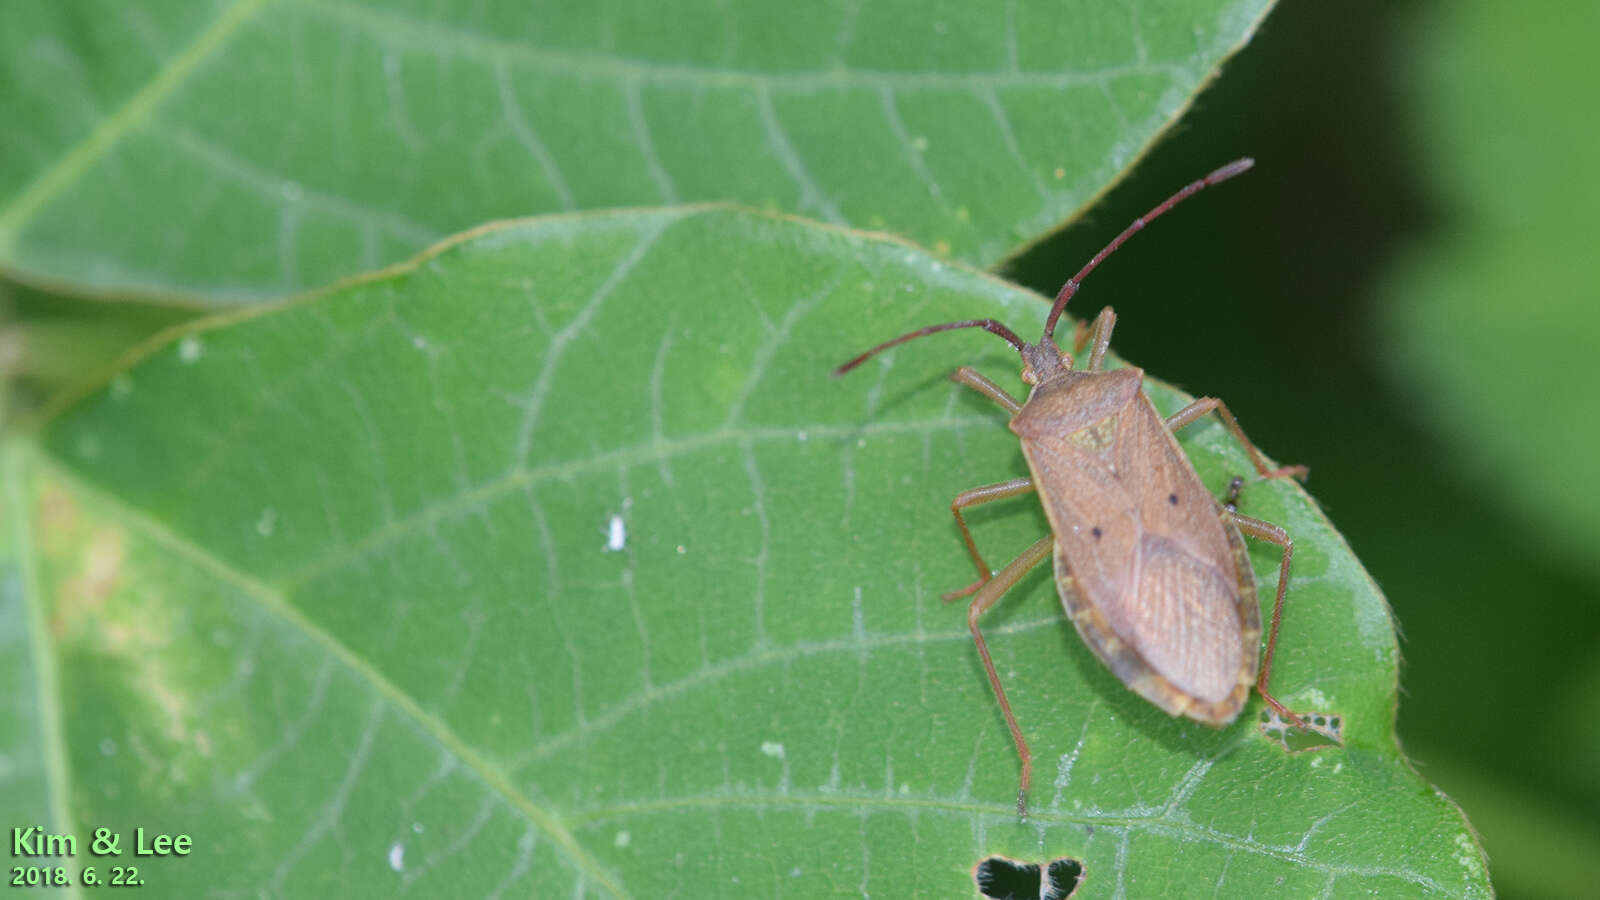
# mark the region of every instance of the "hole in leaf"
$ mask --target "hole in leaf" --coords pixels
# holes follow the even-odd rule
[[[993,856],[983,860],[975,867],[974,877],[981,895],[992,900],[1066,900],[1075,890],[1082,878],[1083,868],[1079,861],[1069,858],[1059,858],[1052,861],[1041,871],[1040,865]]]
[[[1074,893],[1083,876],[1083,866],[1079,861],[1071,858],[1059,858],[1050,862],[1047,868],[1047,879],[1046,890],[1041,896],[1042,900],[1064,900]]]
[[[1269,707],[1263,710],[1260,720],[1261,733],[1283,746],[1287,752],[1295,753],[1342,745],[1342,717],[1337,714],[1303,713],[1300,718],[1310,727],[1306,729],[1297,728]]]
[[[978,863],[974,875],[981,896],[998,900],[1030,900],[1041,895],[1042,873],[1039,865],[1022,863],[1001,857],[989,857]]]

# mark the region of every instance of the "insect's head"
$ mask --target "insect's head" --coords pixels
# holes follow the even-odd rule
[[[1065,373],[1071,371],[1073,360],[1071,355],[1062,353],[1050,335],[1046,333],[1037,344],[1025,345],[1019,348],[1023,362],[1021,378],[1027,385],[1036,385]]]
[[[924,327],[879,344],[838,367],[834,372],[835,376],[843,375],[880,352],[914,339],[939,332],[965,328],[981,328],[1006,340],[1021,354],[1023,362],[1022,379],[1032,386],[1071,371],[1072,357],[1062,353],[1053,340],[1055,328],[1067,304],[1090,272],[1134,234],[1150,222],[1196,192],[1248,170],[1253,166],[1253,159],[1242,158],[1220,168],[1201,179],[1190,183],[1126,228],[1062,286],[1047,318],[1041,339],[1037,344],[1028,344],[1008,327],[993,319],[966,320]]]

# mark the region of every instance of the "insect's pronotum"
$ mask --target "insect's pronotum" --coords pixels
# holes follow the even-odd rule
[[[1133,366],[1109,371],[1102,368],[1116,316],[1109,306],[1075,340],[1075,352],[1092,346],[1086,369],[1075,370],[1052,336],[1065,307],[1087,275],[1137,231],[1191,195],[1251,168],[1253,160],[1239,159],[1191,183],[1127,227],[1060,288],[1039,341],[1030,345],[994,318],[930,325],[877,345],[836,369],[842,375],[880,352],[913,339],[948,330],[979,327],[1009,342],[1023,357],[1022,381],[1032,386],[1026,402],[1017,402],[1001,387],[968,366],[957,369],[950,378],[985,395],[1011,413],[1010,428],[1018,436],[1031,476],[965,490],[950,505],[979,574],[977,582],[945,596],[946,601],[972,595],[967,622],[1021,758],[1018,812],[1025,814],[1032,759],[978,625],[980,617],[1045,556],[1053,554],[1056,585],[1065,611],[1087,644],[1123,683],[1165,711],[1220,728],[1236,719],[1253,684],[1268,705],[1296,727],[1308,727],[1267,689],[1294,546],[1282,527],[1237,513],[1235,489],[1226,506],[1208,493],[1172,433],[1214,411],[1244,447],[1261,477],[1305,476],[1304,466],[1273,467],[1246,436],[1224,403],[1203,397],[1164,419],[1141,390],[1143,371]],[[992,575],[963,519],[964,508],[1037,491],[1053,532]],[[1271,542],[1283,550],[1265,657],[1260,657],[1261,615],[1243,536]]]

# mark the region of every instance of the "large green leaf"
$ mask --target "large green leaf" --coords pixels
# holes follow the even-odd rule
[[[1181,109],[1223,58],[1248,39],[1270,0],[1135,0],[1129,3],[1000,2],[776,4],[760,0],[601,4],[240,0],[229,3],[79,1],[9,4],[0,44],[0,264],[14,272],[79,288],[127,288],[195,294],[223,302],[277,295],[403,259],[439,237],[499,216],[720,199],[905,234],[960,259],[990,264],[1065,219],[1123,169]]]
[[[310,299],[190,328],[8,450],[4,622],[27,621],[23,713],[0,720],[0,741],[23,766],[0,775],[24,822],[190,833],[194,854],[141,867],[154,896],[238,893],[308,896],[572,896],[972,896],[972,866],[993,853],[1037,862],[1068,855],[1087,865],[1081,896],[1489,896],[1482,856],[1457,808],[1412,772],[1393,738],[1398,651],[1385,600],[1301,488],[1278,480],[1246,489],[1245,511],[1285,524],[1299,543],[1275,686],[1294,707],[1342,716],[1347,745],[1292,754],[1257,726],[1258,701],[1225,730],[1170,718],[1122,687],[1081,645],[1040,572],[995,610],[985,628],[1039,762],[1030,820],[1019,824],[1013,804],[1019,765],[958,608],[937,600],[972,574],[945,504],[958,489],[1019,474],[1019,450],[996,408],[941,378],[957,362],[974,362],[1014,386],[1015,354],[985,334],[966,332],[908,345],[842,380],[828,370],[863,346],[914,324],[992,313],[1032,334],[1045,311],[1037,296],[884,239],[745,212],[709,210],[554,218],[486,229],[408,267]],[[1250,463],[1218,423],[1186,428],[1182,440],[1213,491]],[[998,560],[1044,527],[1033,499],[974,516],[978,538]],[[1184,396],[1152,382],[1156,405],[1171,411]],[[1271,579],[1277,555],[1265,546],[1252,559]],[[17,785],[48,771],[48,797]]]

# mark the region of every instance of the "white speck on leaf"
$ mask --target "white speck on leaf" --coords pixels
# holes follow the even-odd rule
[[[623,848],[628,846],[631,842],[631,833],[625,829],[617,832],[614,838],[614,846],[618,848]]]
[[[625,549],[627,537],[625,523],[620,515],[612,514],[609,518],[605,531],[606,541],[602,548],[603,552],[618,552]]]
[[[256,523],[255,527],[258,534],[264,537],[269,536],[274,532],[275,528],[277,514],[275,508],[268,506],[263,509]]]
[[[132,383],[130,378],[125,374],[120,374],[113,379],[110,386],[110,391],[112,398],[120,400],[126,398],[132,389]]]
[[[202,356],[203,350],[202,342],[198,338],[191,335],[183,338],[180,342],[178,348],[178,355],[180,360],[187,364],[196,362]]]
[[[1333,705],[1327,696],[1315,687],[1309,687],[1295,693],[1296,705],[1304,706],[1310,708],[1320,710],[1328,709]]]
[[[680,544],[676,546],[676,552],[680,555],[686,554],[686,547]]]
[[[400,843],[395,843],[389,849],[387,855],[387,860],[390,867],[394,872],[401,872],[404,868],[404,846]]]
[[[117,751],[117,745],[110,737],[100,740],[99,748],[103,755],[108,756],[113,756]]]
[[[780,742],[766,741],[761,744],[760,750],[763,754],[769,757],[781,759],[785,756],[785,746]]]
[[[1458,833],[1453,841],[1461,852],[1456,856],[1456,860],[1467,872],[1469,876],[1476,879],[1484,876],[1481,864],[1481,858],[1471,838],[1465,833]]]

